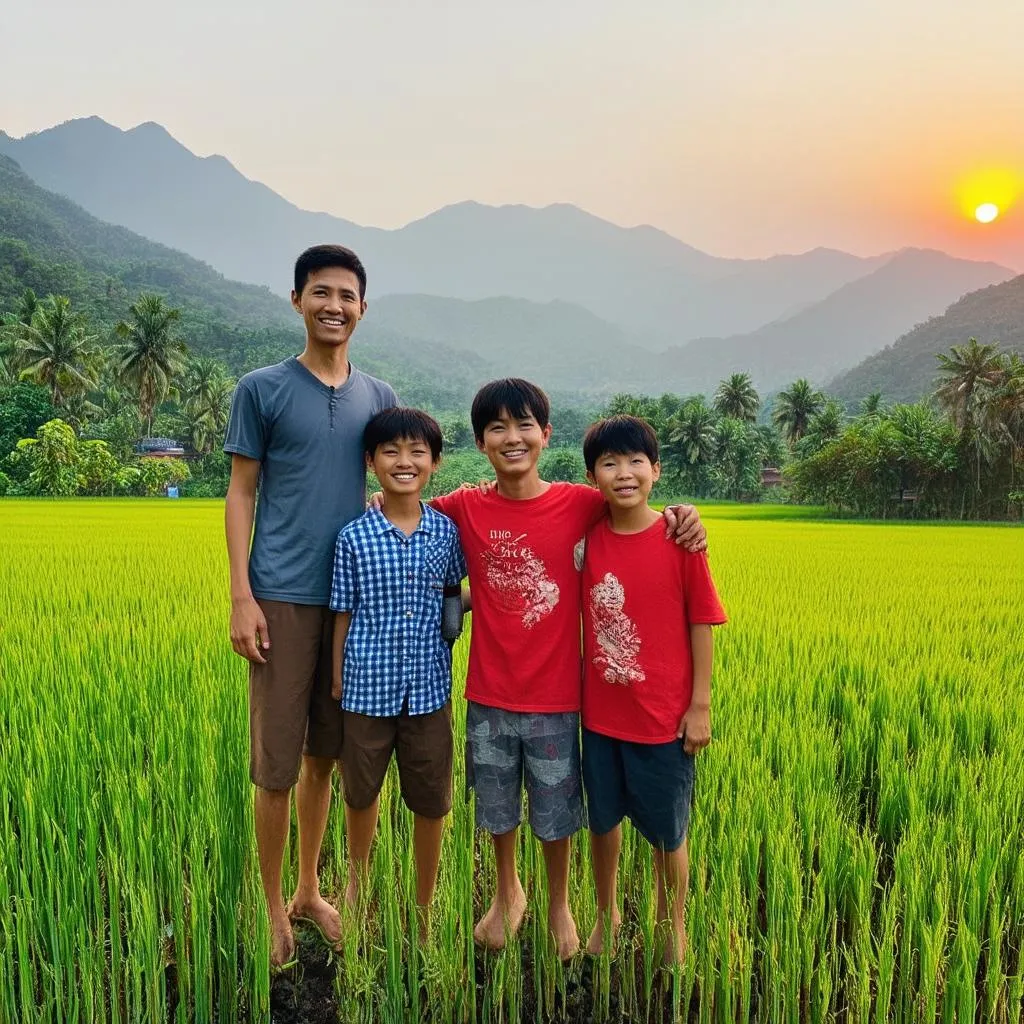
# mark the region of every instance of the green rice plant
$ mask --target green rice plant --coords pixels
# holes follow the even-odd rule
[[[335,956],[300,929],[301,967],[292,978],[271,982],[247,774],[246,668],[229,650],[221,505],[210,501],[0,501],[0,1022],[218,1022],[305,1018],[314,989],[341,1021],[697,1020],[702,1021],[981,1021],[1014,1024],[1024,1016],[1024,538],[1019,529],[981,526],[852,524],[819,520],[812,510],[705,506],[715,576],[732,621],[716,634],[713,745],[699,758],[692,820],[687,962],[676,972],[660,967],[650,849],[626,822],[619,875],[623,925],[614,954],[560,965],[546,934],[547,895],[541,850],[524,827],[518,849],[529,909],[520,935],[498,954],[475,949],[472,926],[493,895],[494,867],[490,841],[476,835],[460,757],[456,758],[454,809],[446,828],[431,930],[422,948],[413,898],[412,818],[401,803],[393,769],[385,784],[369,889]],[[342,902],[346,879],[343,805],[338,785],[320,868],[325,894]],[[574,843],[569,896],[584,942],[596,915],[588,844],[582,835]],[[454,725],[458,752],[464,735],[468,635],[455,647]],[[285,885],[295,884],[295,864],[288,856]]]

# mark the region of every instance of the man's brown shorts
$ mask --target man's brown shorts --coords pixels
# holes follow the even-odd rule
[[[344,715],[344,740],[342,754],[342,776],[345,800],[354,809],[363,809],[369,806],[380,792],[393,751],[396,755],[402,797],[408,808],[415,814],[430,818],[442,818],[451,810],[453,750],[451,708],[450,701],[437,711],[422,715],[401,714],[393,717],[374,717],[346,711]]]
[[[286,790],[294,786],[298,778],[302,755],[338,759],[342,753],[343,719],[339,702],[331,699],[331,666],[334,613],[327,607],[294,604],[260,599],[258,603],[266,617],[271,645],[264,654],[267,664],[250,663],[250,775],[254,784],[267,790]]]

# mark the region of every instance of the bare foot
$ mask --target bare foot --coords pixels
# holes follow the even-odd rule
[[[619,929],[621,925],[621,915],[616,907],[608,919],[607,915],[599,915],[588,941],[586,949],[589,954],[600,955],[606,951],[606,932],[608,940],[607,951],[613,953]]]
[[[342,935],[341,918],[338,910],[318,893],[307,896],[296,893],[287,907],[288,918],[292,921],[305,920],[311,923],[320,933],[324,941],[333,946],[339,943]]]
[[[271,915],[271,932],[270,965],[272,971],[278,970],[294,961],[296,953],[294,937],[288,915]]]
[[[549,909],[549,928],[555,942],[557,954],[562,961],[567,960],[576,954],[579,950],[580,943],[576,923],[567,904],[560,907],[553,907]]]
[[[496,894],[488,910],[474,928],[474,938],[476,942],[488,948],[497,950],[505,946],[507,936],[514,936],[518,931],[524,917],[526,908],[526,895],[520,884],[513,898],[508,901],[503,900]]]

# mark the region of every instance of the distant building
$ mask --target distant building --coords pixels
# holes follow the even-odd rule
[[[178,441],[170,438],[160,437],[148,437],[140,440],[135,447],[135,451],[140,459],[163,459],[172,458],[185,459],[195,457],[193,453],[187,453],[184,445]]]
[[[780,469],[773,467],[764,467],[761,472],[761,485],[764,487],[777,487],[782,485],[784,481]]]

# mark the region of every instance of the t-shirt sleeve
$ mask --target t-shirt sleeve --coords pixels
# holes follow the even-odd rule
[[[343,533],[339,533],[336,544],[331,587],[330,606],[333,611],[354,611],[356,592],[355,553]]]
[[[457,532],[453,530],[448,564],[445,577],[445,587],[457,587],[468,574],[468,570]]]
[[[388,409],[397,407],[401,405],[400,401],[394,389],[391,385],[385,383],[382,386],[379,401],[378,412]]]
[[[431,498],[427,503],[430,507],[446,516],[458,525],[466,493],[465,489],[458,489],[447,494]]]
[[[706,553],[691,553],[681,549],[683,559],[684,598],[687,622],[691,624],[705,624],[716,625],[725,623],[728,619],[718,596],[711,573]]]
[[[243,380],[237,386],[231,403],[223,450],[228,453],[241,455],[252,459],[263,460],[268,441],[266,420],[261,411],[257,395],[250,382]]]
[[[585,520],[585,526],[588,530],[602,520],[606,513],[607,506],[604,498],[600,491],[595,487],[579,485],[578,493],[580,494],[579,500]]]

